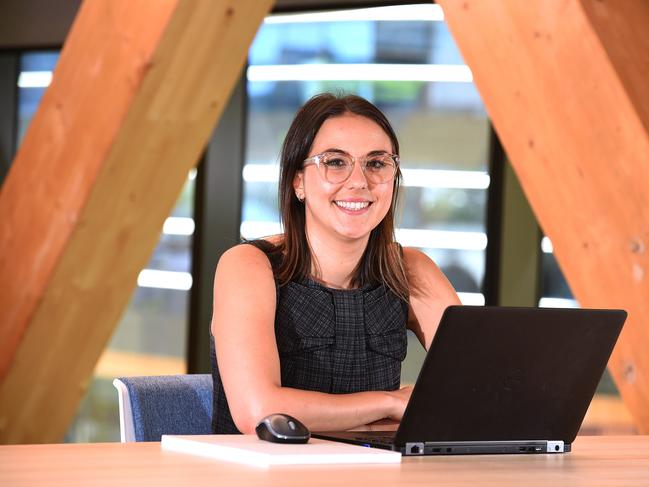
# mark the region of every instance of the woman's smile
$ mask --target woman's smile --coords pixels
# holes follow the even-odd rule
[[[372,202],[367,200],[337,200],[333,202],[340,210],[348,214],[356,215],[358,214],[365,213],[368,209]]]

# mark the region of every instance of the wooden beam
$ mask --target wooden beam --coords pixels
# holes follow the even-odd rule
[[[560,265],[578,301],[585,307],[620,307],[629,311],[629,317],[609,365],[615,381],[640,433],[649,433],[649,216],[649,97],[646,92],[649,70],[649,3],[642,0],[605,1],[601,0],[562,1],[532,0],[439,0],[451,30],[470,68],[488,111],[536,215],[546,234],[551,238]]]
[[[160,231],[186,179],[188,170],[195,164],[242,70],[249,45],[273,0],[92,0],[83,3],[62,51],[56,71],[0,193],[0,366],[0,443],[53,442],[62,438],[88,385],[94,367],[135,287],[137,276],[158,241]]]

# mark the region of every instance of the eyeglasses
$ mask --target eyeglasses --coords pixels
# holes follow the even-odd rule
[[[310,165],[316,165],[319,173],[324,180],[330,183],[335,184],[345,182],[351,175],[357,159],[349,154],[342,152],[335,152],[329,151],[305,159],[303,163],[303,167]],[[385,152],[374,152],[358,158],[363,172],[368,182],[374,184],[390,183],[395,177],[399,162],[399,156]]]

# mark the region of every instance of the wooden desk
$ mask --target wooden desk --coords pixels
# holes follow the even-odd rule
[[[64,486],[81,485],[132,485],[175,486],[182,485],[220,487],[233,486],[348,486],[374,487],[402,485],[427,487],[448,484],[473,487],[484,486],[541,486],[545,487],[582,486],[649,486],[649,436],[625,436],[621,437],[581,437],[573,444],[573,452],[565,455],[507,455],[404,458],[400,465],[312,466],[272,467],[267,469],[246,466],[187,455],[161,451],[160,443],[129,443],[34,445],[0,446],[0,486],[46,485]]]

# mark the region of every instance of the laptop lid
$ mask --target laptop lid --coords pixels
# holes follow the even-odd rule
[[[414,443],[439,442],[498,442],[534,440],[562,441],[569,445],[575,438],[620,332],[627,314],[622,310],[566,309],[451,306],[444,312],[440,324],[422,367],[394,441],[396,447]]]

